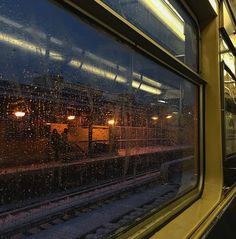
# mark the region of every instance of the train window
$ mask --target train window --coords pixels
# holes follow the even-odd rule
[[[234,41],[235,36],[234,31],[235,27],[231,13],[230,6],[227,2],[223,2],[221,7],[222,15],[222,19],[220,31],[221,35],[220,48],[222,64],[222,84],[224,95],[222,101],[222,106],[224,110],[224,126],[223,141],[224,163],[224,176],[225,186],[230,186],[236,182],[235,172],[236,160],[236,141],[235,134],[236,132],[235,127],[236,113],[235,108],[236,104],[235,100],[236,94],[236,62],[235,39]]]
[[[236,104],[235,100],[236,96],[236,77],[232,72],[227,66],[228,65],[223,65],[226,67],[223,71],[224,83],[224,105],[225,137],[225,150],[224,171],[224,175],[225,185],[228,186],[232,185],[236,180],[235,174],[236,158],[236,140],[235,136],[236,132],[236,128],[235,124],[236,118],[236,112],[235,110]]]
[[[236,59],[233,52],[231,50],[228,46],[228,43],[227,45],[226,41],[222,35],[221,39],[220,44],[221,60],[224,61],[227,66],[231,70],[233,74],[236,74]],[[231,43],[230,38],[230,37],[227,38]]]
[[[58,198],[48,205],[34,211],[31,215],[21,216],[20,220],[12,216],[0,221],[1,225],[0,232],[20,223],[27,224],[37,216],[42,216],[73,205],[80,205],[80,224],[77,237],[83,237],[107,226],[103,233],[111,233],[120,226],[131,223],[136,218],[141,217],[153,208],[160,207],[196,186],[198,178],[199,87],[136,51],[82,16],[75,15],[60,5],[48,0],[35,1],[27,0],[17,0],[13,1],[1,0],[0,5],[0,127],[0,213],[16,207],[21,207],[51,198]],[[195,47],[193,47],[193,58],[195,63]],[[189,36],[182,34],[185,40]],[[122,218],[129,213],[130,217]],[[177,39],[180,45],[182,40]]]
[[[102,0],[104,2],[124,18],[140,30],[146,34],[180,60],[196,71],[198,67],[197,59],[198,53],[198,37],[197,28],[194,22],[179,3],[179,1],[157,0],[142,0],[138,1],[124,0],[115,1],[109,0]]]

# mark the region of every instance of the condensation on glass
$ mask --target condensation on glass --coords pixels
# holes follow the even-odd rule
[[[141,0],[137,1],[129,0],[120,0],[116,1],[110,0],[101,0],[106,4],[140,30],[146,34],[159,44],[166,49],[177,58],[196,71],[198,70],[198,37],[197,28],[194,22],[179,3],[179,1],[157,0]]]
[[[73,14],[50,1],[15,0],[15,1],[1,1],[0,6],[0,119],[0,195],[1,209],[7,205],[37,199],[68,192],[91,188],[96,194],[96,188],[109,182],[120,187],[127,187],[126,181],[138,188],[141,180],[151,180],[152,184],[146,185],[147,195],[151,200],[151,192],[157,197],[165,192],[165,202],[194,187],[197,183],[198,161],[198,87],[165,68],[146,58],[96,26],[92,25],[81,17]],[[138,196],[139,190],[129,190],[129,197]],[[134,207],[144,199],[133,201]]]

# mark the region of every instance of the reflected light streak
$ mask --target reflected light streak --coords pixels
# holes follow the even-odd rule
[[[100,76],[121,83],[127,83],[127,79],[122,76],[118,75],[114,73],[91,65],[86,63],[84,64],[80,61],[76,59],[72,59],[69,63],[69,65],[77,68],[81,68],[82,70],[98,76]],[[18,39],[7,34],[0,33],[0,41],[4,42],[11,45],[18,47],[27,51],[41,55],[46,55],[46,49],[38,46],[36,45],[20,39]],[[150,93],[159,95],[161,92],[160,90],[154,87],[145,84],[141,84],[141,87],[139,82],[135,81],[132,82],[132,87],[136,88],[140,88],[139,89]],[[62,61],[64,60],[63,56],[59,53],[53,51],[49,51],[49,57],[54,60]],[[161,84],[149,78],[144,76],[142,80],[154,86],[161,86]],[[138,75],[137,72],[136,75]]]
[[[161,0],[141,0],[142,4],[151,12],[161,20],[173,33],[183,41],[185,41],[184,28],[184,21],[177,12],[171,4],[166,0],[165,1]]]
[[[58,53],[51,51],[49,53],[49,57],[54,60],[63,61],[64,59],[62,55]]]
[[[142,83],[141,85],[141,83],[136,81],[132,81],[132,87],[138,89],[139,89],[146,92],[153,94],[159,95],[161,94],[161,90],[150,86],[146,85]]]
[[[138,79],[143,81],[144,82],[149,84],[155,87],[161,87],[162,85],[162,84],[154,80],[140,74],[136,72],[133,72],[133,76],[137,77]]]
[[[0,33],[0,40],[7,43],[37,54],[46,55],[46,49],[39,46],[20,39],[18,39],[7,34]],[[121,66],[103,58],[99,57],[91,52],[85,51],[77,47],[72,48],[81,54],[84,53],[87,57],[98,62],[100,62],[115,69],[117,71],[122,71],[124,72],[128,70],[125,67]],[[0,16],[0,21],[10,26],[20,29],[29,33],[33,35],[37,35],[40,38],[47,39],[47,35],[44,33],[34,29],[30,28],[24,28],[24,26],[18,23],[3,16]],[[89,66],[87,66],[89,73],[97,72],[97,74],[106,78],[114,80],[120,83],[125,83],[128,81],[124,77],[115,74],[101,69],[102,70],[93,69]],[[59,53],[53,51],[49,51],[49,57],[54,60],[60,61],[64,60],[63,56]],[[143,76],[142,80],[147,83],[151,85],[159,88],[162,84],[145,76]],[[74,59],[69,62],[69,65],[77,68],[81,68],[82,64],[79,60]],[[54,37],[50,37],[49,40],[54,43],[58,45],[62,45],[62,41]],[[141,75],[134,72],[133,74],[140,79]],[[103,71],[103,73],[100,72]]]
[[[22,28],[24,27],[20,24],[7,18],[3,16],[0,16],[0,21],[6,24],[7,25],[12,26],[16,28]]]
[[[151,79],[147,77],[143,76],[143,81],[153,86],[157,87],[161,87],[162,84]]]
[[[28,42],[21,39],[18,39],[7,34],[0,33],[0,41],[4,42],[11,45],[18,47],[27,51],[41,55],[46,55],[46,49],[38,46],[34,44]],[[52,59],[56,60],[60,60],[60,61],[64,60],[63,56],[60,54],[56,52],[52,51],[49,52],[49,57]]]
[[[78,60],[74,59],[72,59],[69,63],[69,65],[76,68],[80,68],[82,66],[82,62]]]
[[[91,73],[95,75],[101,76],[106,78],[114,80],[113,79],[115,78],[115,74],[108,71],[102,69],[95,66],[93,66],[89,64],[83,64],[82,67],[83,70],[87,72]]]
[[[40,54],[44,55],[46,54],[46,50],[26,41],[19,39],[13,37],[7,34],[0,33],[0,41],[4,42],[11,45],[16,46],[23,49],[31,52]]]
[[[112,80],[114,80],[120,83],[126,83],[127,81],[124,77],[117,75],[111,72],[92,65],[86,63],[82,63],[81,61],[74,59],[69,62],[69,65],[77,68],[81,68],[81,70],[88,72],[92,74],[106,78]]]
[[[22,30],[31,34],[35,36],[36,35],[41,38],[46,39],[47,37],[48,36],[44,33],[34,29],[30,28],[24,28],[24,26],[18,23],[3,16],[0,16],[0,22],[2,22],[7,25],[12,26],[21,30],[22,32]],[[50,37],[50,41],[58,45],[62,45],[62,42],[59,40],[53,37]]]

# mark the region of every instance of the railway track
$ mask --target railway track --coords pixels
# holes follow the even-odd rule
[[[89,188],[79,192],[73,193],[60,197],[31,205],[11,211],[5,212],[0,215],[0,226],[1,224],[0,232],[1,238],[23,238],[27,237],[46,229],[69,220],[76,217],[83,212],[90,211],[103,206],[104,205],[113,202],[136,192],[144,190],[151,185],[156,183],[160,184],[159,180],[160,174],[159,170],[154,170],[146,174],[142,174],[135,176],[137,177],[123,180],[118,180],[94,187]]]

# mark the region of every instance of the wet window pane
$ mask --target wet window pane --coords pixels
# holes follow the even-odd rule
[[[96,26],[92,25],[80,16],[76,16],[59,5],[47,0],[36,1],[26,0],[4,1],[0,3],[0,134],[0,214],[15,207],[19,208],[67,194],[71,195],[50,204],[18,218],[18,214],[3,220],[0,218],[1,232],[21,223],[26,223],[66,207],[80,204],[79,211],[77,238],[94,233],[100,228],[105,228],[104,236],[125,224],[129,224],[152,209],[160,206],[172,199],[196,186],[198,169],[198,87],[142,55]],[[44,238],[47,230],[38,232]],[[132,216],[121,219],[133,212]],[[103,215],[102,221],[98,216]],[[57,228],[52,226],[50,230]]]
[[[196,71],[198,67],[197,58],[198,53],[197,33],[197,29],[193,21],[179,3],[178,1],[156,0],[141,0],[137,1],[127,0],[120,0],[116,1],[108,0],[102,0],[109,6],[127,20],[154,40],[166,49],[177,58],[189,66]]]

